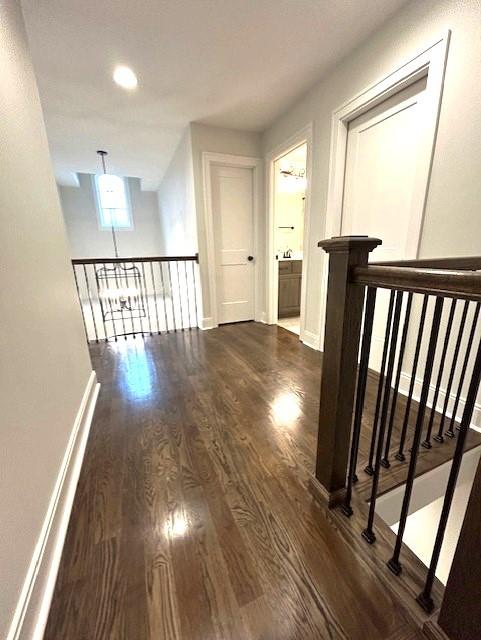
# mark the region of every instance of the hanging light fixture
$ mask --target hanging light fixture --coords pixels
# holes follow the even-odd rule
[[[109,266],[105,264],[95,271],[101,309],[104,322],[120,320],[124,321],[124,312],[130,313],[127,317],[131,320],[145,317],[146,313],[144,305],[145,292],[143,291],[141,274],[139,268],[133,263],[116,261]],[[102,194],[107,201],[98,204],[110,212],[110,222],[115,258],[119,259],[115,223],[115,212],[117,208],[113,197],[109,199],[109,192],[114,193],[116,184],[123,179],[118,176],[107,173],[105,159],[108,154],[106,150],[98,150],[97,153],[101,158],[103,174],[97,176],[97,181],[99,192],[99,201]],[[111,205],[103,207],[103,204]],[[115,334],[119,335],[118,330]]]
[[[105,158],[108,154],[108,152],[104,150],[97,150],[97,153],[101,158],[102,167],[103,173],[97,177],[99,192],[102,193],[108,193],[111,189],[114,182],[119,179],[119,177],[107,173]],[[118,252],[113,212],[115,207],[111,207],[110,210],[110,216],[111,230],[115,256],[118,259]],[[99,206],[103,206],[102,201]]]
[[[281,178],[281,189],[282,191],[294,193],[295,192],[305,191],[307,185],[305,168],[298,168],[293,165],[290,165],[286,167],[281,167],[279,171]]]

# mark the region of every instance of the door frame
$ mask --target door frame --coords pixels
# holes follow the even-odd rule
[[[204,202],[204,221],[207,253],[206,260],[208,274],[210,306],[212,313],[212,328],[218,327],[217,285],[216,278],[216,260],[213,209],[212,204],[212,189],[211,182],[213,165],[219,165],[237,168],[247,168],[253,170],[253,235],[254,267],[254,320],[259,321],[261,316],[260,305],[260,288],[258,283],[260,271],[259,265],[260,261],[259,250],[259,215],[262,198],[262,183],[261,179],[262,159],[253,157],[213,152],[202,152],[202,167]]]
[[[424,140],[420,147],[417,163],[411,217],[415,222],[411,228],[411,239],[408,258],[415,259],[418,255],[428,193],[440,111],[449,43],[451,31],[447,30],[437,39],[414,56],[396,67],[387,75],[366,88],[333,111],[331,122],[331,140],[325,234],[326,238],[340,235],[342,226],[342,210],[348,131],[349,122],[423,77],[427,77],[423,103],[426,116],[426,124]],[[320,349],[323,350],[327,287],[328,269],[328,255],[323,254],[320,324]]]
[[[266,243],[266,324],[276,324],[278,320],[278,262],[275,258],[275,214],[274,199],[275,193],[275,162],[291,151],[303,144],[307,144],[306,167],[306,187],[304,213],[303,246],[303,258],[301,282],[300,319],[300,341],[311,344],[312,340],[306,334],[307,276],[308,272],[311,210],[312,157],[313,141],[313,123],[310,122],[266,154],[266,167],[267,183],[266,196],[267,202]]]

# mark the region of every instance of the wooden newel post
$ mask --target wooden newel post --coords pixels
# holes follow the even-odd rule
[[[350,272],[353,266],[367,265],[369,254],[382,240],[365,236],[346,236],[328,239],[318,243],[329,255],[329,264],[324,351],[323,355],[318,438],[315,480],[310,486],[315,490],[316,496],[331,507],[338,503],[343,498],[346,480],[357,368],[358,350],[363,308],[364,287],[350,283]]]

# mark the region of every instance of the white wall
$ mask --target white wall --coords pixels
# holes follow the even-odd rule
[[[284,191],[277,186],[274,197],[275,227],[275,249],[280,254],[288,249],[298,254],[303,251],[304,208],[304,190],[300,190],[296,192],[290,192]],[[276,182],[278,186],[280,180],[276,172]],[[291,181],[295,178],[287,178]]]
[[[305,179],[301,182],[298,178],[288,175],[281,175],[279,171],[292,170],[307,173],[307,144],[304,144],[285,155],[274,163],[274,223],[275,249],[279,254],[290,248],[295,254],[302,255],[303,247],[305,199]]]
[[[258,158],[262,158],[261,134],[254,132],[241,131],[210,126],[198,123],[191,123],[190,129],[194,178],[195,201],[197,225],[197,230],[199,241],[199,263],[202,282],[202,299],[203,317],[208,326],[212,313],[210,306],[207,263],[206,234],[204,222],[205,209],[204,204],[202,157],[202,152],[212,152]],[[264,218],[265,212],[263,207],[260,212],[259,247],[263,248],[265,244],[264,230],[265,226]],[[256,256],[258,263],[258,272],[264,274],[264,255]],[[261,293],[265,292],[264,277],[260,284]],[[265,306],[263,294],[261,300],[262,307]]]
[[[193,167],[190,128],[187,128],[176,150],[159,188],[158,195],[158,205],[160,220],[162,243],[162,255],[191,255],[197,252],[196,212],[195,212]]]
[[[27,45],[20,4],[14,0],[3,0],[0,4],[0,65],[2,76],[0,111],[0,221],[2,232],[2,250],[0,276],[0,313],[2,328],[0,335],[0,456],[0,637],[5,638],[33,555],[68,441],[91,370],[69,259],[69,254],[56,187],[52,172],[40,103]]]
[[[79,187],[58,186],[72,257],[74,258],[97,257],[113,257],[114,253],[111,230],[99,228],[92,174],[78,174]],[[116,234],[119,256],[126,257],[159,255],[161,251],[161,234],[156,191],[142,191],[139,178],[127,178],[133,220],[133,229],[116,229]]]
[[[434,41],[439,34],[450,28],[452,33],[439,126],[420,252],[420,257],[481,254],[481,124],[479,114],[481,99],[481,39],[479,35],[481,12],[479,0],[414,0],[392,18],[274,123],[263,135],[263,152],[272,150],[308,123],[313,122],[314,128],[311,213],[310,262],[308,270],[306,327],[308,331],[319,334],[321,277],[324,261],[316,243],[324,237],[325,215],[327,200],[331,114],[335,109]]]

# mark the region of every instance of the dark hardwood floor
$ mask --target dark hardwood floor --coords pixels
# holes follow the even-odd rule
[[[414,640],[422,637],[411,616],[369,566],[362,562],[330,513],[317,506],[305,486],[314,467],[321,367],[321,355],[299,343],[296,336],[281,328],[251,323],[226,326],[207,332],[194,331],[92,346],[93,363],[102,386],[81,474],[45,636],[45,640],[332,640]],[[430,460],[449,456],[448,446]],[[361,457],[367,453],[365,437]]]

